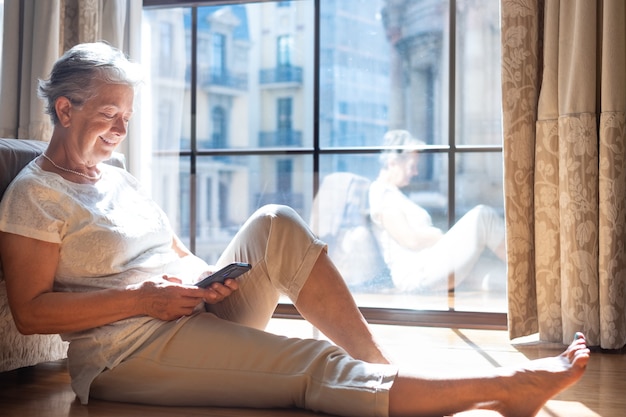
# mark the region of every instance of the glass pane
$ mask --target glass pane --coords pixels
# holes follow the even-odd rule
[[[502,152],[472,152],[470,153],[457,153],[456,158],[456,180],[455,184],[456,214],[457,219],[464,213],[476,205],[483,204],[493,207],[499,214],[503,215],[504,211],[503,180],[503,175]]]
[[[457,228],[465,228],[464,237],[464,246],[469,260],[467,269],[460,275],[456,277],[455,308],[458,310],[506,312],[506,265],[504,261],[504,212],[502,157],[500,152],[471,153],[457,154],[455,206]]]
[[[390,99],[393,93],[390,89],[391,83],[390,68],[390,45],[386,38],[381,12],[385,2],[378,0],[363,1],[336,0],[320,2],[320,104],[319,113],[320,147],[371,146],[380,145],[380,140],[388,126]]]
[[[151,180],[152,186],[152,197],[166,213],[175,232],[181,239],[186,246],[190,247],[189,235],[190,225],[189,221],[190,203],[190,158],[176,155],[160,155],[152,157],[152,176]]]
[[[456,143],[464,145],[502,145],[501,122],[500,33],[499,18],[499,2],[491,0],[457,0],[456,77],[457,123],[457,134]]]
[[[284,204],[293,208],[305,219],[310,218],[313,186],[312,158],[308,156],[230,156],[202,157],[198,159],[196,181],[196,205],[197,209],[196,230],[196,254],[210,263],[214,263],[241,226],[256,209],[267,204]],[[182,194],[181,200],[190,196]],[[183,213],[183,219],[190,214]]]
[[[304,95],[304,91],[312,91],[313,79],[312,63],[313,31],[312,10],[313,2],[296,2],[261,4],[257,3],[214,6],[197,8],[197,23],[198,27],[196,113],[197,144],[199,149],[232,149],[312,146],[312,95]],[[185,32],[190,46],[191,10],[185,12]],[[191,78],[191,64],[189,60],[187,67],[187,83]]]
[[[144,57],[144,72],[146,73],[147,85],[142,91],[142,132],[144,132],[142,148],[147,154],[162,152],[172,153],[189,146],[190,130],[190,105],[186,72],[190,58],[189,52],[190,46],[186,43],[184,17],[190,9],[173,8],[169,9],[146,9],[143,14],[146,30],[145,38],[148,49]],[[153,189],[159,188],[159,182],[153,182]]]
[[[312,146],[313,60],[313,1],[295,1],[294,2],[237,4],[197,8],[197,43],[196,92],[193,115],[191,103],[192,59],[192,32],[193,14],[191,8],[157,9],[145,9],[144,16],[149,32],[146,44],[151,45],[150,62],[150,93],[152,97],[152,113],[157,125],[153,128],[155,149],[191,150],[191,132],[195,130],[197,149],[232,149]]]

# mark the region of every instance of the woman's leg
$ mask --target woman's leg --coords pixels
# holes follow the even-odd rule
[[[206,406],[263,408],[296,407],[337,415],[361,417],[388,416],[388,393],[398,369],[392,365],[373,364],[353,359],[342,349],[326,341],[290,338],[276,335],[221,319],[210,313],[200,313],[176,322],[167,323],[138,350],[116,367],[100,374],[92,384],[90,397],[105,400],[176,406]]]
[[[343,348],[355,358],[375,363],[388,363],[376,342],[343,279],[326,253],[325,244],[318,240],[295,211],[286,206],[270,205],[259,209],[241,229],[219,259],[218,266],[234,261],[250,262],[253,266],[252,270],[240,278],[240,289],[220,303],[208,307],[209,311],[225,319],[260,329],[265,327],[275,308],[280,292],[288,295],[301,314],[335,343]]]
[[[571,344],[561,356],[536,360],[518,368],[501,368],[475,375],[440,378],[427,378],[396,373],[396,368],[389,365],[373,364],[353,359],[341,349],[323,341],[291,339],[235,324],[204,312],[181,321],[169,323],[138,351],[115,368],[102,373],[92,384],[92,396],[98,399],[168,405],[193,405],[247,407],[299,407],[343,416],[422,416],[447,415],[476,408],[494,409],[506,417],[526,417],[534,415],[550,398],[576,382],[582,375],[590,356],[582,336]]]
[[[577,334],[578,338],[559,356],[532,361],[524,366],[515,368],[498,368],[490,372],[469,376],[454,378],[424,378],[399,374],[390,391],[390,416],[419,416],[448,415],[463,411],[479,408],[499,411],[504,417],[526,417],[535,415],[550,398],[572,385],[582,377],[589,358],[589,353],[583,335]]]
[[[315,326],[335,343],[342,347],[355,358],[374,363],[389,363],[370,330],[368,325],[358,308],[348,288],[340,274],[326,253],[324,252],[319,257],[312,270],[311,275],[301,290],[295,305],[304,318]]]

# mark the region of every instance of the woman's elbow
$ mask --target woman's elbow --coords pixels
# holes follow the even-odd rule
[[[13,321],[18,332],[23,335],[48,334],[53,332],[46,331],[41,325],[41,321],[37,319],[26,314],[21,314],[18,312],[12,311],[12,315]]]
[[[14,316],[13,319],[16,328],[20,334],[25,335],[32,335],[37,334],[37,333],[33,327],[33,326],[28,325],[26,322],[19,320]]]

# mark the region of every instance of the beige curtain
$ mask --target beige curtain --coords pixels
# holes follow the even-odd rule
[[[140,32],[141,0],[5,0],[2,63],[0,129],[0,137],[48,140],[51,133],[51,125],[48,117],[44,112],[43,102],[37,97],[37,80],[47,77],[54,62],[63,52],[78,43],[105,40],[129,54],[139,55],[138,49]]]
[[[619,0],[552,1],[548,0],[502,0],[502,70],[506,221],[509,265],[509,331],[512,338],[538,332],[541,340],[568,343],[576,331],[584,331],[591,345],[617,350],[626,344],[626,164],[625,158],[626,62],[626,2]]]

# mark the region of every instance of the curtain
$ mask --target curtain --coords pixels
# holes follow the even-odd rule
[[[568,343],[576,331],[584,331],[591,345],[607,349],[621,349],[626,343],[626,177],[625,144],[626,76],[626,2],[619,0],[560,1],[556,0],[501,0],[503,125],[504,137],[505,205],[507,230],[509,329],[511,339],[538,332],[541,340]]]
[[[0,105],[3,110],[0,114],[0,137],[48,140],[53,130],[48,115],[44,113],[44,104],[37,96],[38,79],[47,78],[54,62],[66,50],[79,43],[105,40],[129,54],[139,56],[139,46],[141,7],[141,0],[4,0],[4,25]]]

